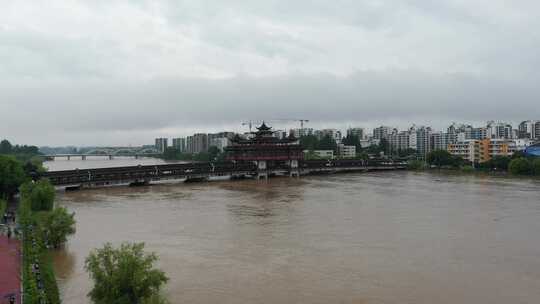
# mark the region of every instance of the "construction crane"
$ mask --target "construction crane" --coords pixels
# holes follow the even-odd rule
[[[246,126],[246,124],[249,128],[249,131],[252,132],[252,128],[253,124],[256,124],[262,122],[258,120],[250,120],[248,121],[242,122],[241,124],[242,126]]]
[[[300,126],[302,130],[304,127],[304,123],[306,123],[310,121],[311,120],[305,119],[285,118],[276,118],[278,119],[258,120],[251,120],[240,123],[243,125],[241,126],[246,126],[246,124],[249,128],[250,132],[252,132],[252,128],[253,124],[256,124],[261,123],[266,121],[267,122],[287,121],[296,121],[300,122]]]
[[[302,130],[304,127],[304,123],[306,123],[310,121],[306,119],[297,119],[298,122],[299,120]]]

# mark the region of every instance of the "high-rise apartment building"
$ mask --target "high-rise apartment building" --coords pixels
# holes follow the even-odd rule
[[[347,135],[350,135],[355,136],[359,139],[364,139],[364,129],[362,128],[349,128],[347,131]]]
[[[223,152],[226,147],[230,145],[230,139],[226,137],[219,137],[217,138],[213,138],[209,143],[209,147],[216,147],[219,151]]]
[[[186,151],[189,153],[196,153],[207,152],[208,150],[208,138],[207,134],[202,133],[198,133],[191,136],[188,136],[186,140]]]
[[[299,138],[301,137],[314,135],[314,129],[312,128],[297,128],[289,130],[289,134],[293,133],[292,134],[296,137]]]
[[[416,132],[417,152],[418,156],[424,159],[431,150],[431,137],[432,129],[429,127],[425,127],[424,126],[416,128]]]
[[[536,139],[540,140],[540,120],[528,120],[520,123],[518,127],[518,137],[521,138]]]
[[[320,139],[324,138],[324,137],[328,136],[336,141],[337,144],[341,143],[342,138],[342,134],[340,130],[334,129],[321,129],[323,130],[318,130],[314,131],[314,135]]]
[[[155,141],[155,147],[158,152],[162,153],[167,149],[168,145],[168,139],[166,138],[156,138]]]
[[[487,138],[496,139],[508,139],[513,138],[513,130],[512,125],[506,123],[489,121],[487,124]]]
[[[386,137],[392,151],[396,152],[399,151],[404,151],[410,149],[417,150],[417,138],[416,129],[414,126],[405,131],[398,132],[397,129],[394,129],[393,132]]]
[[[447,150],[449,142],[448,141],[449,138],[447,133],[440,132],[436,132],[431,134],[430,145],[430,149],[431,151],[438,150]]]
[[[376,139],[386,139],[389,134],[392,134],[394,128],[386,126],[381,126],[374,129],[373,130],[373,138]]]
[[[178,151],[183,152],[187,151],[186,150],[186,138],[173,138],[172,141],[172,147]]]

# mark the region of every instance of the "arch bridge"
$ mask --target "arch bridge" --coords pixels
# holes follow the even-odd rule
[[[93,149],[83,153],[63,154],[58,154],[46,155],[44,156],[46,160],[54,160],[58,158],[65,158],[70,161],[73,158],[79,158],[85,161],[89,157],[105,157],[112,160],[115,156],[130,157],[138,158],[141,157],[156,157],[162,154],[154,148],[141,148],[121,147],[116,148],[99,148]]]

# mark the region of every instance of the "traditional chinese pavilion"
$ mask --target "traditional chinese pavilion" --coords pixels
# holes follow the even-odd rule
[[[291,175],[298,175],[298,161],[303,159],[303,150],[299,143],[298,139],[292,136],[287,138],[281,139],[274,136],[274,131],[263,122],[261,126],[257,128],[257,132],[252,132],[253,137],[249,139],[244,139],[238,137],[232,140],[232,144],[226,148],[226,159],[230,161],[245,162],[251,161],[257,163],[259,171],[259,177],[267,177],[268,169],[288,169]]]

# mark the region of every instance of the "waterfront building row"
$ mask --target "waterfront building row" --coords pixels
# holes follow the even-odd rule
[[[423,158],[430,152],[436,150],[451,150],[450,146],[455,147],[467,145],[471,142],[488,139],[494,142],[499,140],[512,141],[511,146],[518,150],[523,150],[540,139],[540,120],[528,120],[520,123],[517,129],[513,128],[511,124],[503,122],[488,121],[485,126],[477,127],[471,125],[453,123],[444,131],[435,131],[429,126],[412,126],[406,130],[402,131],[389,126],[381,126],[374,128],[372,134],[367,134],[364,128],[352,127],[346,130],[346,136],[353,136],[359,140],[359,146],[365,148],[375,145],[380,145],[382,141],[386,141],[388,149],[384,153],[393,154],[400,151],[415,151],[418,157]],[[221,132],[219,133],[199,133],[183,138],[172,138],[172,146],[181,152],[194,153],[207,152],[210,147],[216,147],[221,151],[231,144],[231,141],[236,135],[246,139],[251,139],[252,133],[238,134],[231,132]],[[316,136],[319,140],[325,137],[331,137],[338,146],[335,152],[340,157],[348,157],[342,155],[352,155],[351,148],[341,145],[344,138],[342,130],[329,128],[317,130],[312,128],[298,128],[287,131],[276,131],[273,136],[282,139],[292,136],[298,138],[306,136]],[[157,138],[155,144],[156,150],[163,152],[167,147],[167,138]]]
[[[466,161],[473,163],[483,163],[488,161],[495,157],[502,156],[508,157],[513,155],[517,149],[515,142],[511,140],[501,139],[491,139],[487,139],[475,140],[476,139],[467,140],[460,142],[449,144],[448,150],[452,155],[461,157]]]

